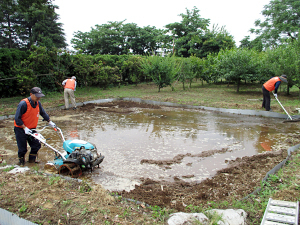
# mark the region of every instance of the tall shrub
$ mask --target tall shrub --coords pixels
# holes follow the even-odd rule
[[[155,84],[156,84],[158,88],[158,92],[160,92],[160,89],[164,87],[171,86],[171,85],[174,80],[174,76],[176,75],[178,67],[176,66],[176,62],[174,57],[168,57],[152,56],[148,56],[143,62],[141,66],[142,66],[143,71],[145,74],[150,76]]]

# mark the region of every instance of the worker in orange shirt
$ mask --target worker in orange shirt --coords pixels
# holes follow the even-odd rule
[[[282,81],[287,83],[287,76],[283,74],[279,77],[274,77],[269,80],[263,84],[262,88],[263,94],[263,100],[262,107],[266,109],[266,111],[271,111],[270,104],[270,92],[274,91],[274,96],[277,97],[277,91]]]
[[[72,76],[71,79],[67,79],[62,82],[62,84],[64,87],[64,91],[65,109],[68,110],[69,108],[69,97],[70,95],[71,102],[73,106],[73,109],[76,110],[76,105],[74,91],[76,91],[76,85],[77,85],[76,81],[76,77],[74,76]]]

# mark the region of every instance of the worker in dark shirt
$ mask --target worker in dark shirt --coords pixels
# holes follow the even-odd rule
[[[17,108],[15,116],[14,125],[14,130],[18,147],[18,151],[19,165],[24,165],[25,161],[24,157],[27,152],[27,141],[31,149],[29,156],[29,163],[33,163],[36,162],[37,153],[41,147],[41,145],[39,141],[31,136],[32,132],[31,128],[34,129],[37,127],[39,116],[40,114],[44,119],[44,120],[48,121],[50,126],[54,128],[56,125],[50,119],[50,118],[43,108],[39,100],[41,97],[46,96],[42,92],[40,88],[35,87],[30,90],[30,97],[24,99],[20,101]]]

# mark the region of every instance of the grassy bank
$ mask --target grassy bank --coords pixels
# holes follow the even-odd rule
[[[174,86],[175,90],[172,91],[171,87],[162,88],[159,93],[157,88],[153,83],[125,86],[109,88],[105,90],[96,87],[78,88],[75,94],[76,98],[76,102],[82,102],[90,100],[111,98],[124,97],[135,97],[143,99],[177,103],[181,104],[194,105],[222,108],[245,109],[261,110],[262,97],[261,84],[242,84],[238,94],[236,91],[236,85],[230,84],[203,84],[200,82],[193,83],[191,88],[186,87],[184,91],[181,83],[177,82]],[[278,98],[289,114],[293,115],[298,114],[296,108],[300,107],[299,94],[298,89],[295,87],[290,90],[290,95],[286,96],[286,86],[282,85],[278,93]],[[20,100],[26,96],[18,96],[20,97],[6,98],[2,98],[0,102],[0,116],[7,115],[13,115]],[[47,95],[41,99],[44,108],[50,108],[64,105],[63,94],[63,90],[59,93],[44,93]],[[284,113],[284,111],[274,98],[274,99],[271,103],[272,110],[275,112]]]

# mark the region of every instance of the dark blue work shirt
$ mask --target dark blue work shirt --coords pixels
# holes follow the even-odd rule
[[[281,81],[277,81],[275,84],[275,89],[274,91],[277,95],[277,91],[281,83]]]
[[[18,105],[15,116],[15,121],[18,126],[22,126],[24,124],[21,118],[24,113],[26,113],[27,109],[27,103],[25,101],[21,101]],[[40,114],[46,121],[50,121],[50,118],[48,114],[46,113],[41,104],[40,101],[38,101],[39,105]],[[33,108],[36,108],[37,104],[37,102],[33,102],[31,98],[32,97],[28,97],[28,99],[30,103]]]

